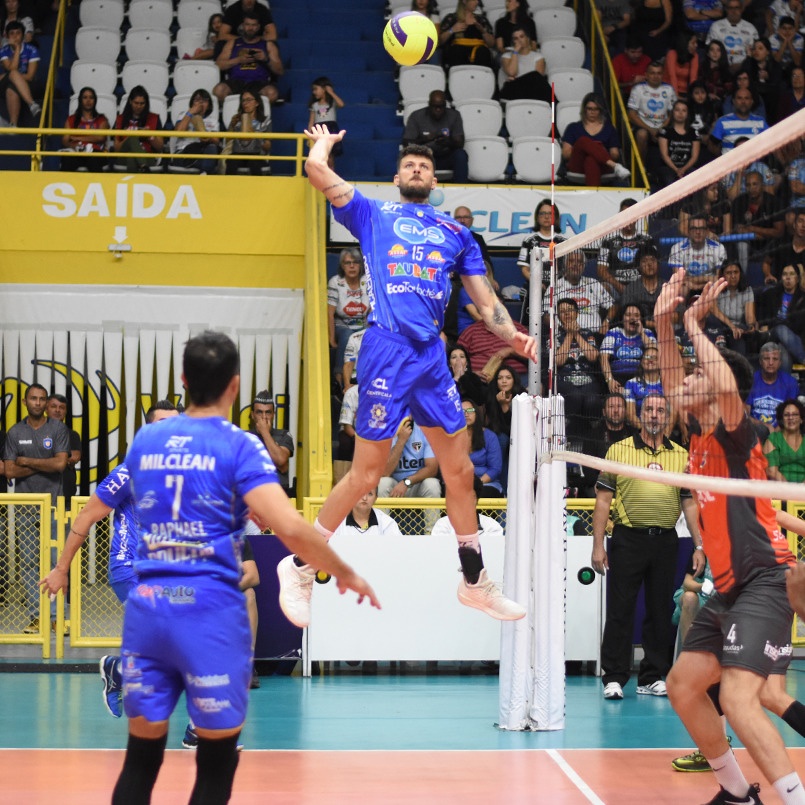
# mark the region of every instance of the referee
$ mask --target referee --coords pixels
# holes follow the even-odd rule
[[[670,669],[672,636],[671,614],[679,538],[674,527],[682,510],[695,545],[694,566],[697,572],[704,561],[697,525],[696,506],[689,492],[657,482],[647,482],[602,471],[596,486],[596,503],[593,515],[593,568],[602,575],[609,571],[607,612],[601,654],[605,700],[623,699],[623,687],[630,677],[633,624],[637,596],[641,585],[645,586],[645,617],[642,633],[644,656],[639,668],[637,694],[667,696],[663,678]],[[688,458],[687,451],[664,436],[668,418],[668,402],[656,393],[645,398],[640,415],[641,429],[639,434],[613,444],[607,452],[606,459],[649,469],[684,473]],[[614,527],[608,553],[605,548],[605,534],[611,508]]]

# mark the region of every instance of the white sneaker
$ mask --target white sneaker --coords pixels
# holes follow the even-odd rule
[[[605,699],[612,700],[621,700],[624,698],[623,691],[621,684],[617,682],[611,682],[604,685],[603,695]]]
[[[636,689],[637,694],[660,696],[667,696],[667,692],[666,683],[662,680],[658,680],[647,686],[638,685]]]
[[[483,568],[477,583],[473,585],[468,583],[463,575],[460,582],[457,595],[460,602],[466,606],[478,609],[499,620],[517,620],[523,618],[526,613],[526,609],[517,603],[505,597],[496,583],[488,579],[487,571]]]
[[[615,163],[613,168],[613,172],[617,178],[621,179],[625,179],[631,177],[631,172],[623,165],[619,163]]]
[[[293,555],[288,555],[277,565],[277,572],[280,586],[279,601],[282,612],[291,623],[300,628],[308,627],[310,620],[310,603],[315,574],[315,569],[308,565],[299,568],[295,563]]]
[[[34,102],[30,104],[29,109],[33,117],[37,117],[41,114],[42,108],[38,103]]]

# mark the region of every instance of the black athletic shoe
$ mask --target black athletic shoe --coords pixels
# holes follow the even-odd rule
[[[760,788],[759,783],[754,783],[750,785],[750,789],[746,796],[742,798],[736,796],[728,792],[722,787],[717,795],[706,805],[763,805],[758,795]]]
[[[251,679],[250,684],[250,689],[256,689],[260,688],[260,679],[255,667],[253,667]]]

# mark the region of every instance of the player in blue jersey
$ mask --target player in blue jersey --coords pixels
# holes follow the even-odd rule
[[[328,539],[362,496],[377,486],[390,453],[391,441],[409,410],[424,432],[437,458],[446,487],[446,508],[457,537],[463,574],[458,591],[459,601],[500,619],[515,620],[525,616],[525,608],[503,596],[496,584],[488,579],[481,556],[473,486],[473,472],[460,397],[448,368],[440,335],[451,288],[450,273],[456,271],[487,327],[521,355],[536,360],[535,339],[516,330],[507,311],[489,284],[480,250],[469,230],[427,202],[435,183],[433,154],[426,146],[408,145],[401,152],[394,181],[400,191],[400,202],[370,201],[328,167],[329,154],[346,132],[330,133],[324,126],[315,126],[305,132],[314,142],[305,164],[311,185],[325,194],[334,209],[334,216],[358,239],[364,256],[371,308],[368,327],[361,346],[359,402],[355,428],[357,435],[351,471],[331,490],[314,526]],[[310,622],[310,602],[315,566],[289,556],[278,565],[281,607],[290,621],[303,628]]]

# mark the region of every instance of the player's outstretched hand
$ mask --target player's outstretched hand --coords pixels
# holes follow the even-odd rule
[[[337,133],[330,132],[328,128],[320,124],[315,124],[309,129],[304,130],[305,135],[309,137],[314,143],[320,140],[329,140],[330,143],[333,144],[341,140],[345,136],[346,131],[342,130]]]
[[[351,570],[347,574],[343,574],[335,580],[339,591],[343,596],[348,590],[352,590],[358,594],[358,604],[362,603],[364,598],[368,598],[371,605],[378,609],[382,608],[372,588],[365,579],[364,579]]]
[[[701,323],[710,311],[713,305],[720,294],[727,286],[727,280],[722,277],[713,282],[707,282],[698,298],[689,306],[684,315],[686,326],[688,326],[692,323]]]
[[[67,591],[68,583],[68,574],[55,567],[48,575],[39,581],[39,586],[44,588],[53,598],[60,590]]]
[[[537,361],[537,351],[536,340],[531,336],[518,331],[510,343],[512,348],[520,355],[533,361]]]
[[[788,570],[786,574],[786,579],[788,599],[791,606],[800,618],[805,618],[805,563],[800,562]]]
[[[675,272],[671,278],[663,287],[655,304],[654,313],[655,320],[664,316],[672,315],[684,300],[682,289],[685,277],[685,269],[680,269]]]

